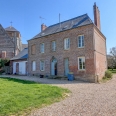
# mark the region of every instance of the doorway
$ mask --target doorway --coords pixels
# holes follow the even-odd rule
[[[69,70],[69,60],[70,59],[66,58],[64,60],[64,66],[65,70],[64,68],[65,74],[65,76],[68,76]]]
[[[52,76],[57,75],[57,60],[54,58],[52,58],[51,63],[51,75],[54,75]]]
[[[16,63],[16,74],[19,74],[19,63]]]

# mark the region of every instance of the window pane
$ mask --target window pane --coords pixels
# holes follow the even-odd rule
[[[82,48],[84,45],[84,36],[82,36]]]
[[[67,48],[70,48],[70,39],[68,38],[67,40],[68,44]]]
[[[56,49],[56,42],[54,40],[52,43],[52,51],[55,51]]]
[[[40,52],[43,53],[44,53],[44,43],[40,44]]]
[[[85,58],[84,57],[80,57],[78,61],[79,65],[79,69],[85,69]]]
[[[44,71],[45,64],[44,61],[40,61],[40,70],[43,71]]]
[[[78,47],[81,47],[81,37],[79,35],[78,40]]]

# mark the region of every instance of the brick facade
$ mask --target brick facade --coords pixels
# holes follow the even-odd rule
[[[28,70],[29,74],[36,74],[51,75],[51,61],[53,57],[57,59],[57,71],[58,69],[57,75],[62,76],[65,74],[64,67],[64,59],[67,58],[69,59],[69,71],[74,73],[75,79],[80,80],[88,81],[93,82],[102,78],[106,69],[106,40],[104,36],[102,34],[97,28],[94,24],[89,24],[91,25],[87,25],[72,29],[49,35],[35,39],[29,40],[28,43],[29,50],[28,55],[28,62],[29,68]],[[85,57],[85,70],[79,70],[78,67],[78,57]],[[84,35],[84,48],[78,48],[78,43],[77,39],[79,35]],[[70,49],[68,50],[64,50],[64,39],[66,38],[70,38]],[[40,62],[41,60],[45,61],[45,69],[44,71],[40,71]],[[40,53],[40,44],[43,43],[44,43],[45,47],[45,53]],[[56,51],[52,51],[51,45],[52,43],[52,41],[56,41]],[[36,46],[36,54],[31,54],[31,46],[34,45]],[[32,71],[32,61],[36,61],[36,71]]]

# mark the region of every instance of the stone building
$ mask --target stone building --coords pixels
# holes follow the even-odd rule
[[[24,45],[22,44],[21,39],[21,35],[19,31],[14,28],[15,27],[10,26],[4,29],[0,23],[0,58],[5,58],[10,59],[12,58],[25,48],[25,46],[27,47],[27,45],[24,44]]]
[[[61,76],[65,75],[66,77],[69,72],[73,72],[74,74],[75,79],[80,80],[86,81],[93,82],[99,81],[103,77],[105,72],[107,68],[106,51],[106,39],[104,35],[102,33],[100,27],[101,29],[100,22],[100,13],[98,8],[95,3],[93,8],[94,12],[94,23],[87,14],[82,15],[69,20],[64,21],[50,26],[48,27],[42,23],[41,28],[41,32],[34,37],[30,40],[28,40],[28,64],[29,69],[28,71],[30,75],[36,74],[49,75],[56,75]]]

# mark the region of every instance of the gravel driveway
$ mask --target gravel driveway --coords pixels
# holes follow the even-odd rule
[[[48,83],[53,85],[62,87],[67,88],[72,91],[71,95],[64,100],[60,102],[52,104],[52,105],[42,108],[32,112],[30,115],[31,116],[116,116],[116,75],[114,75],[114,78],[108,82],[106,83],[99,84],[91,83],[87,83],[75,81],[70,82],[66,80],[60,80],[42,79],[34,77],[28,77],[18,76],[17,78],[32,80],[44,83]]]

